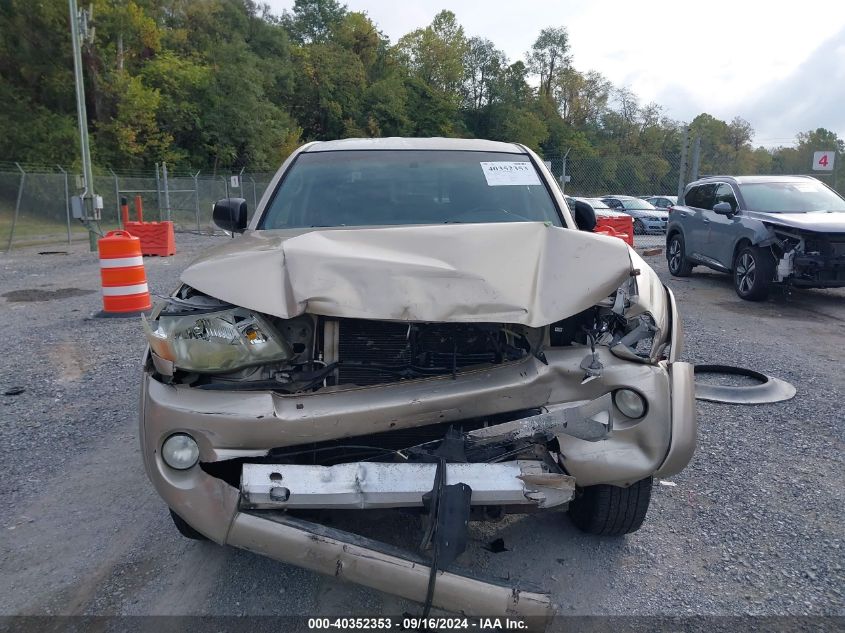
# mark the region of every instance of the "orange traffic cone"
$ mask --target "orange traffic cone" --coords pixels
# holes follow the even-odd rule
[[[100,261],[103,303],[102,316],[131,316],[151,309],[151,303],[140,246],[140,240],[125,231],[117,230],[108,233],[97,241]]]

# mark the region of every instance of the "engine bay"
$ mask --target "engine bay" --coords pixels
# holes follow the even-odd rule
[[[544,348],[582,346],[587,352],[582,365],[585,381],[601,375],[602,367],[595,350],[597,345],[607,346],[614,355],[635,362],[650,363],[666,357],[665,336],[649,313],[631,309],[638,293],[634,277],[597,305],[546,327],[536,328],[520,324],[383,321],[304,314],[288,319],[270,316],[223,302],[184,285],[155,310],[149,321],[144,321],[154,366],[164,383],[183,384],[202,390],[267,390],[283,394],[291,394],[390,384],[396,382],[446,376],[454,378],[463,372],[517,362],[533,356],[545,363]]]

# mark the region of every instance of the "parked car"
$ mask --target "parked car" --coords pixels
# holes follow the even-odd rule
[[[642,199],[644,199],[658,209],[665,209],[667,210],[677,204],[678,198],[677,196],[661,195],[656,196],[647,196]]]
[[[523,145],[479,140],[382,138],[310,143],[293,152],[275,175],[250,222],[245,199],[223,199],[214,206],[214,221],[223,229],[240,235],[197,259],[181,274],[181,285],[143,322],[149,346],[143,363],[140,432],[145,469],[182,535],[238,546],[287,562],[469,615],[550,615],[549,596],[440,571],[464,549],[467,520],[567,505],[576,527],[593,534],[620,535],[638,530],[649,506],[653,476],[667,477],[685,468],[695,448],[696,424],[692,365],[679,361],[684,341],[674,297],[644,260],[619,239],[577,230],[560,190],[540,159]],[[312,521],[304,510],[403,508],[427,514],[433,562],[402,556],[373,541]]]
[[[698,264],[731,274],[737,294],[746,300],[764,300],[773,284],[818,288],[845,286],[845,199],[825,184],[809,176],[720,176],[700,179],[686,186],[682,203],[671,210],[666,250],[670,273],[676,276],[687,276]]]
[[[593,231],[615,236],[626,241],[630,246],[634,246],[633,233],[633,219],[630,215],[611,209],[598,198],[586,198],[582,197],[572,198],[567,198],[570,208],[578,210],[582,208],[588,209],[590,214],[596,219]]]
[[[581,202],[591,207],[597,217],[603,216],[608,217],[628,216],[629,215],[612,209],[599,198],[575,197],[573,200]]]
[[[600,198],[609,208],[631,215],[634,219],[634,235],[651,234],[665,234],[668,214],[665,210],[657,209],[647,201],[631,196],[613,195]]]

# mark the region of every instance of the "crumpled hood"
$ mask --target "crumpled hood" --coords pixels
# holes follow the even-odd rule
[[[630,276],[632,265],[628,247],[621,239],[532,223],[462,224],[326,230],[253,231],[198,258],[181,274],[182,281],[200,291],[233,304],[283,318],[291,318],[304,313],[360,319],[447,322],[499,322],[541,327],[582,311],[614,292]]]
[[[747,215],[767,223],[795,229],[825,233],[845,233],[845,212],[817,212],[795,213],[773,213],[746,211]]]

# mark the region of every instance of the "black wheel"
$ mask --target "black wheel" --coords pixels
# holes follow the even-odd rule
[[[634,219],[633,226],[633,230],[635,235],[641,235],[645,234],[645,227],[639,219]]]
[[[619,536],[637,531],[644,521],[650,501],[652,486],[652,478],[648,477],[635,483],[627,488],[601,484],[584,488],[579,496],[569,504],[568,511],[573,522],[581,531],[601,536]]]
[[[171,509],[170,514],[174,524],[182,536],[194,540],[209,540],[205,536],[193,528]]]
[[[767,298],[775,272],[775,262],[773,257],[762,249],[752,246],[745,246],[738,251],[734,260],[733,271],[734,286],[738,296],[746,300],[755,301],[761,301]]]
[[[667,259],[669,271],[673,276],[680,277],[690,276],[693,266],[686,257],[685,252],[685,242],[683,236],[679,233],[675,233],[669,238],[667,246]]]

